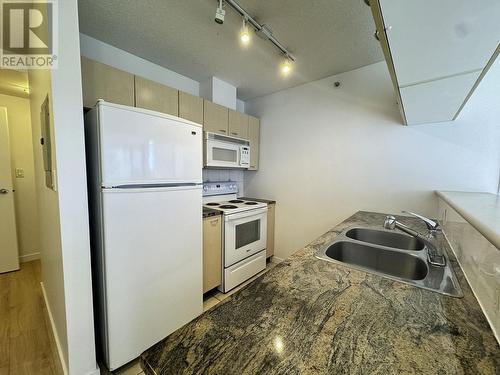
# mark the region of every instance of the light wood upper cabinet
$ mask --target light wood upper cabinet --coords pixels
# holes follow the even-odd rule
[[[135,106],[138,107],[178,116],[179,112],[178,104],[179,104],[178,98],[179,92],[175,89],[169,87],[143,78],[135,75]]]
[[[179,117],[192,121],[199,124],[203,124],[203,99],[199,97],[180,91],[179,92]]]
[[[229,130],[228,123],[228,108],[209,101],[204,99],[204,111],[203,130],[207,132],[220,133],[218,134],[228,135]]]
[[[203,218],[203,293],[204,293],[220,285],[222,281],[222,241],[221,216]]]
[[[259,159],[260,137],[260,120],[252,116],[248,116],[248,138],[250,142],[251,151],[250,154],[250,163],[249,170],[258,170],[259,164]]]
[[[248,139],[249,116],[243,113],[230,109],[229,110],[228,119],[229,131],[229,135],[232,136],[245,139]]]
[[[102,99],[109,102],[131,106],[134,106],[134,75],[84,57],[82,57],[81,62],[83,103],[84,107],[91,107],[95,105],[98,99]]]
[[[268,205],[267,222],[267,239],[266,256],[267,258],[274,255],[274,248],[275,250],[274,242],[275,220],[275,206],[277,206],[273,203]]]

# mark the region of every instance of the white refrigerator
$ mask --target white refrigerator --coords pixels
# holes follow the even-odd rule
[[[85,116],[86,139],[94,290],[96,310],[96,329],[102,357],[109,369],[113,370],[136,358],[145,350],[202,313],[202,129],[201,125],[176,117],[151,111],[99,101]]]

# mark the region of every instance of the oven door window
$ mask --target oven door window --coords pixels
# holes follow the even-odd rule
[[[237,151],[235,150],[223,148],[213,147],[212,150],[212,158],[214,161],[218,161],[231,162],[236,163],[237,161]]]
[[[237,249],[252,243],[260,240],[260,219],[259,219],[243,223],[235,226],[235,248]]]

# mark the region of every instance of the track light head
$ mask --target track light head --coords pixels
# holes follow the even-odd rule
[[[286,77],[291,73],[292,69],[293,62],[287,55],[283,60],[280,66],[280,69],[282,76]]]
[[[243,18],[243,24],[242,28],[240,32],[240,41],[243,47],[247,46],[250,42],[251,38],[249,29],[245,18]]]
[[[225,15],[225,11],[223,7],[223,0],[219,0],[219,2],[218,6],[216,10],[215,17],[215,22],[219,24],[223,24],[224,23]]]

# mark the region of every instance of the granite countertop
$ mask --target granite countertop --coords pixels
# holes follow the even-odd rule
[[[495,246],[500,250],[500,196],[490,193],[470,192],[436,191],[436,194],[452,207],[478,231]]]
[[[222,211],[209,208],[205,207],[203,207],[202,216],[202,218],[205,218],[215,216],[222,215]]]
[[[385,374],[500,374],[500,348],[466,280],[449,248],[448,253],[464,293],[464,298],[453,298],[315,258],[315,250],[333,240],[343,229],[355,225],[377,225],[383,222],[385,215],[360,211],[320,237],[245,287],[172,334],[142,354],[141,361],[146,374]],[[405,217],[400,219],[418,230],[424,230],[423,224],[415,219]]]
[[[256,201],[256,202],[260,202],[270,204],[275,204],[276,202],[275,200],[271,200],[259,198],[244,197],[240,197],[240,199]]]

